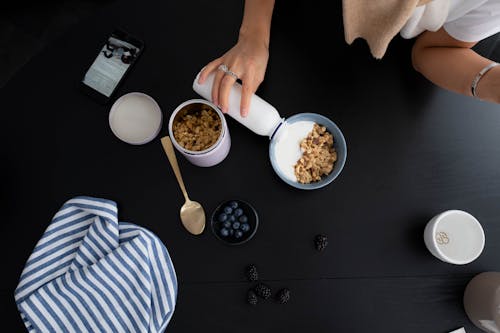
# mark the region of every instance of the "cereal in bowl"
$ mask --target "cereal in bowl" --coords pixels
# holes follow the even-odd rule
[[[214,145],[217,141],[221,134],[222,128],[222,123],[218,114],[213,110],[207,107],[200,110],[191,110],[178,115],[173,123],[172,128],[174,137],[178,144],[188,151],[203,151]]]
[[[337,159],[337,154],[333,146],[333,136],[327,131],[325,127],[317,124],[314,124],[313,130],[309,133],[307,137],[301,141],[300,146],[303,152],[302,156],[297,162],[294,167],[296,179],[299,183],[306,184],[321,180],[321,177],[330,173],[333,169],[334,164]]]

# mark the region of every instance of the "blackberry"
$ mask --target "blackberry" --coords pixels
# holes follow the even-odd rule
[[[257,269],[255,265],[251,265],[247,267],[246,271],[246,275],[248,280],[253,282],[258,280],[258,274]]]
[[[277,302],[281,304],[283,304],[287,303],[290,299],[290,290],[286,288],[284,288],[277,292],[277,293],[275,297]]]
[[[254,289],[255,293],[260,297],[264,299],[268,299],[271,296],[272,292],[270,287],[262,283],[260,283],[256,285]]]
[[[318,236],[317,234],[314,240],[316,250],[321,251],[322,251],[327,247],[328,243],[328,241],[327,236],[319,234]]]
[[[258,299],[256,293],[255,294],[254,290],[250,289],[247,294],[247,303],[249,303],[251,305],[257,305],[258,301]]]

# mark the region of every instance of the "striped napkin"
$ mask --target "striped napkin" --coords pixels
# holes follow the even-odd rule
[[[170,320],[174,311],[177,293],[177,283],[175,271],[167,250],[160,240],[152,232],[133,224],[118,221],[116,203],[109,200],[87,197],[77,197],[66,202],[55,216],[29,258],[23,271],[18,285],[15,291],[15,300],[28,331],[33,332],[163,332]]]

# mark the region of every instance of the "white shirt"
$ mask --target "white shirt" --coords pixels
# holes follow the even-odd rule
[[[427,30],[432,31],[436,31],[443,27],[451,37],[464,42],[477,42],[494,34],[500,32],[500,0],[434,0],[425,5],[417,7],[403,28],[401,29],[400,34],[403,38],[413,38]]]

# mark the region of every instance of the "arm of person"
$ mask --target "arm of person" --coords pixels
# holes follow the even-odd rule
[[[452,37],[446,32],[444,28],[441,29],[435,32],[426,31],[417,38],[412,50],[412,61],[415,69],[435,84],[448,90],[456,92],[468,96],[472,96],[471,89],[471,84],[478,73],[493,61],[481,56],[471,49],[476,43],[465,42],[457,40]],[[500,103],[500,65],[488,71],[481,79],[478,84],[476,90],[476,94],[478,98],[492,102]]]
[[[242,116],[246,116],[249,110],[251,97],[264,79],[266,69],[269,56],[269,46],[271,23],[274,6],[274,0],[245,0],[244,13],[242,23],[240,28],[238,42],[228,51],[222,56],[207,64],[200,74],[199,83],[203,84],[209,74],[216,70],[212,92],[212,101],[221,108],[223,112],[227,112],[230,89],[236,80],[233,76],[227,75],[222,71],[217,69],[222,64],[226,65],[229,69],[237,75],[242,82],[242,94],[240,106],[240,111]]]

